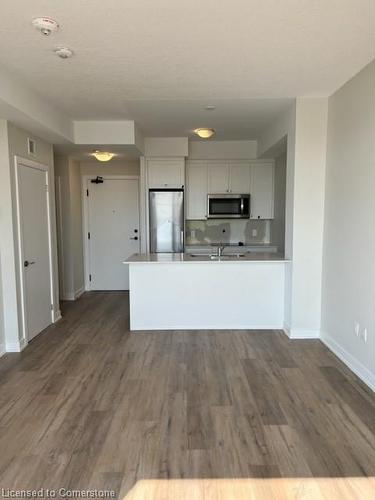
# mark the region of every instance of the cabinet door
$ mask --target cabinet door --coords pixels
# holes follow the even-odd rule
[[[148,163],[148,182],[149,188],[181,188],[184,184],[184,162],[176,161],[150,160]]]
[[[229,193],[229,181],[230,177],[228,164],[210,164],[208,167],[208,189],[210,194],[225,193]]]
[[[250,193],[250,164],[230,164],[230,192],[236,194],[246,194]]]
[[[274,216],[273,210],[274,184],[274,167],[273,162],[269,164],[264,164],[252,165],[251,170],[251,219],[272,219]]]
[[[186,192],[187,214],[186,218],[192,220],[196,219],[199,220],[205,219],[207,215],[207,203],[208,181],[207,165],[204,163],[198,164],[197,162],[193,164],[187,165],[187,181]]]

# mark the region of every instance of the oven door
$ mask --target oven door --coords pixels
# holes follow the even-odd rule
[[[229,218],[249,218],[250,214],[250,195],[245,195],[241,194],[237,195],[229,194],[231,195],[219,194],[208,194],[208,218],[226,219]]]

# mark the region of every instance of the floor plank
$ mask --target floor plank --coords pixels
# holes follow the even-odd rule
[[[63,319],[35,338],[21,354],[6,354],[0,361],[0,486],[4,488],[29,488],[113,489],[117,497],[142,498],[242,498],[249,498],[253,491],[290,491],[341,492],[344,498],[357,498],[358,491],[373,492],[373,482],[362,482],[367,478],[375,476],[375,396],[319,340],[291,341],[280,331],[225,331],[129,332],[128,294],[123,292],[95,292],[85,294],[76,302],[63,304]],[[188,491],[189,496],[167,496],[182,494]],[[260,482],[247,482],[252,477]],[[280,494],[274,498],[289,498]],[[225,489],[219,493],[218,485]]]

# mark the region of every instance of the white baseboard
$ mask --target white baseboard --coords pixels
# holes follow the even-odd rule
[[[85,287],[81,287],[81,288],[73,292],[67,292],[62,296],[62,300],[67,301],[73,301],[79,298],[85,291]]]
[[[54,323],[55,323],[61,319],[62,319],[62,316],[60,308],[59,310],[55,311],[54,314]]]
[[[14,342],[6,342],[5,349],[6,347],[6,352],[20,352],[26,347],[28,343],[26,339],[21,339],[21,340]]]
[[[375,374],[369,370],[357,359],[348,352],[329,335],[325,332],[321,332],[320,340],[352,371],[372,390],[375,392]]]
[[[79,289],[75,291],[74,296],[75,294],[75,299],[77,299],[85,292],[85,288],[84,286]]]
[[[4,343],[0,343],[0,357],[4,355],[6,352],[6,348]]]
[[[316,339],[320,338],[320,334],[319,330],[311,330],[295,328],[290,328],[290,326],[286,324],[284,324],[284,328],[283,329],[285,334],[291,339]]]
[[[160,325],[156,326],[152,325],[132,325],[131,323],[130,328],[131,331],[156,331],[185,330],[193,331],[196,330],[275,330],[282,331],[283,327],[279,325],[266,325],[262,326],[256,325],[238,325],[240,324],[232,325],[202,325],[198,326],[184,325]]]

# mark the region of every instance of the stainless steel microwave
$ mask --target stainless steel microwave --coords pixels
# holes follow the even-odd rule
[[[207,205],[207,217],[210,219],[248,218],[250,218],[250,194],[231,194],[208,194]]]

